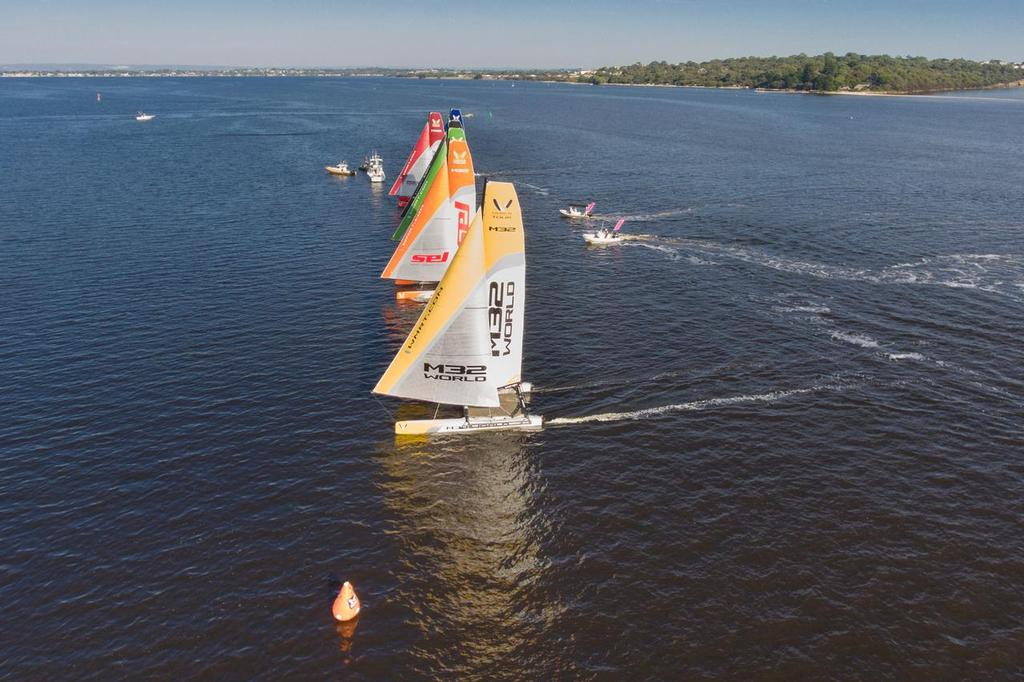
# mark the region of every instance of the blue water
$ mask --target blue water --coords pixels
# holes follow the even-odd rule
[[[1024,674],[1024,345],[1024,98],[1018,89],[925,98],[818,97],[733,91],[378,79],[209,79],[0,79],[0,433],[0,676],[11,679],[551,678],[1005,678]],[[368,394],[418,313],[379,278],[398,216],[391,199],[363,177],[329,178],[322,166],[378,149],[394,178],[429,109],[473,112],[466,129],[478,173],[517,183],[526,221],[529,301],[524,376],[538,387],[532,409],[549,421],[544,431],[396,442],[391,422],[434,411]],[[589,249],[557,208],[595,199],[599,226],[625,216],[629,243]],[[353,581],[365,606],[355,629],[335,626],[329,606],[340,579]],[[140,108],[158,116],[144,125],[132,119]]]

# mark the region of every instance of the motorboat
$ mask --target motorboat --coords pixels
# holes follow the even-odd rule
[[[605,230],[594,233],[585,233],[582,235],[584,239],[588,244],[597,245],[606,245],[619,243],[624,240],[621,236],[613,232],[609,232],[606,230]]]
[[[591,217],[593,210],[595,206],[595,202],[592,202],[586,206],[578,205],[571,205],[566,209],[560,209],[559,212],[562,217],[571,219],[578,218],[587,218]]]
[[[593,233],[584,233],[583,238],[588,244],[595,245],[608,245],[621,243],[623,239],[620,232],[621,228],[625,221],[624,217],[623,219],[619,219],[612,230],[604,229],[599,230]]]
[[[379,153],[373,152],[368,159],[367,162],[366,172],[369,178],[372,183],[380,183],[384,181],[386,177],[383,167],[383,161]]]
[[[153,120],[156,116],[151,114],[147,114],[141,111],[136,114],[135,120],[142,122]]]
[[[345,176],[354,176],[357,171],[349,169],[346,161],[341,161],[335,166],[325,166],[325,170],[332,175]]]

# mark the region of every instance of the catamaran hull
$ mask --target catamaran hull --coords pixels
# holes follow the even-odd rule
[[[513,417],[479,417],[423,420],[398,421],[395,425],[395,435],[419,435],[465,433],[499,430],[539,430],[543,428],[543,417],[538,415],[520,415]]]
[[[396,300],[404,300],[422,303],[426,303],[434,293],[434,290],[404,290],[396,292]]]

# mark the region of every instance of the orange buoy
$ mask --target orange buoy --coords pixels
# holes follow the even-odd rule
[[[360,611],[361,605],[352,585],[346,580],[340,588],[338,595],[333,604],[332,612],[335,619],[342,622],[349,621],[357,617]]]

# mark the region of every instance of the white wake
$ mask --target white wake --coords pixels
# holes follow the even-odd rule
[[[708,399],[625,412],[614,412],[576,417],[555,418],[545,422],[546,425],[565,425],[592,422],[607,422],[645,419],[676,412],[703,410],[728,405],[756,403],[771,403],[794,396],[813,393],[823,390],[836,388],[832,385],[821,385],[816,387],[776,391],[760,394]]]

